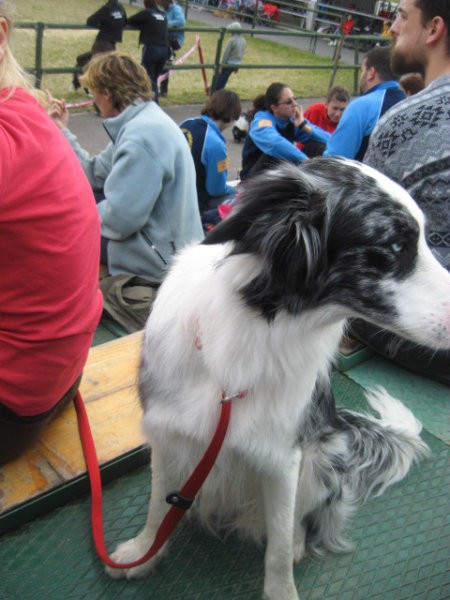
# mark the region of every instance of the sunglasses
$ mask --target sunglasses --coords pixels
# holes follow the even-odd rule
[[[298,98],[296,97],[292,97],[294,98],[290,98],[286,101],[276,103],[278,104],[276,105],[280,105],[284,104],[288,105],[288,106],[298,102]]]

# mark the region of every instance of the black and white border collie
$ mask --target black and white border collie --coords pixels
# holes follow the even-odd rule
[[[381,418],[336,409],[330,385],[330,369],[347,317],[360,317],[434,349],[450,347],[450,275],[440,266],[425,243],[423,214],[405,190],[374,170],[350,160],[318,158],[298,167],[286,164],[247,182],[239,207],[200,244],[187,247],[178,256],[160,290],[146,328],[140,372],[140,395],[145,413],[143,426],[152,450],[152,491],[147,524],[139,536],[120,545],[112,557],[118,562],[130,562],[145,554],[168,508],[166,494],[182,487],[209,443],[219,417],[221,395],[247,391],[245,397],[233,400],[230,426],[217,461],[190,512],[210,528],[234,528],[266,543],[264,597],[273,600],[297,600],[292,567],[308,549],[340,551],[348,547],[342,531],[358,503],[405,477],[413,461],[428,451],[419,434],[422,427],[408,409],[380,388],[366,398]],[[139,577],[151,570],[166,548],[144,566],[123,571],[107,569],[112,576]]]

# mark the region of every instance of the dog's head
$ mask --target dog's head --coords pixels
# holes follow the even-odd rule
[[[245,302],[258,310],[268,319],[273,319],[280,310],[296,315],[303,311],[324,308],[331,319],[357,315],[421,343],[447,348],[450,344],[450,275],[437,262],[426,245],[424,235],[424,218],[419,208],[404,189],[376,171],[357,162],[342,159],[318,158],[297,167],[287,163],[246,182],[238,208],[208,235],[204,244],[232,242],[231,255],[250,253],[261,258],[261,268],[241,291]]]

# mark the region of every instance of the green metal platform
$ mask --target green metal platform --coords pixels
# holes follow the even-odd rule
[[[170,556],[155,575],[136,581],[112,580],[106,576],[93,548],[90,526],[90,500],[87,494],[14,531],[4,534],[0,540],[0,600],[98,600],[103,599],[170,600],[256,600],[261,597],[263,577],[263,550],[232,535],[224,539],[218,539],[190,524],[182,524],[173,537]],[[450,450],[440,427],[433,433],[424,431],[424,438],[432,450],[431,457],[413,468],[408,478],[381,497],[372,499],[360,509],[349,532],[355,547],[352,553],[337,555],[329,554],[320,559],[308,557],[294,569],[297,587],[303,600],[411,600],[442,600],[450,598],[450,523],[449,512],[450,482]],[[150,491],[149,469],[144,465],[106,485],[104,495],[105,529],[108,549],[112,551],[117,543],[136,534],[144,524]],[[397,386],[402,395],[411,385],[411,374],[394,367],[387,379],[385,365],[369,360],[345,373],[334,373],[333,386],[340,404],[359,410],[367,410],[362,385],[354,379],[364,379],[364,385],[382,383],[388,387]],[[449,389],[420,378],[413,383],[417,393],[415,402],[427,407],[424,413],[433,413],[434,394],[439,390],[438,423],[445,422],[450,430]],[[429,419],[432,430],[434,419]]]

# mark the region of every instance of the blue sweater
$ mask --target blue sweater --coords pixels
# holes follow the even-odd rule
[[[337,128],[328,143],[324,156],[341,156],[353,159],[362,160],[368,145],[370,135],[381,116],[396,103],[405,98],[405,95],[397,81],[385,81],[374,87],[361,96],[351,101],[343,113]]]
[[[229,161],[227,151],[226,142],[219,128],[214,121],[204,114],[202,117],[188,119],[181,123],[180,127],[188,142],[193,157],[196,170],[196,182],[199,207],[201,212],[208,209],[209,201],[213,198],[234,194],[234,188],[227,185]]]

